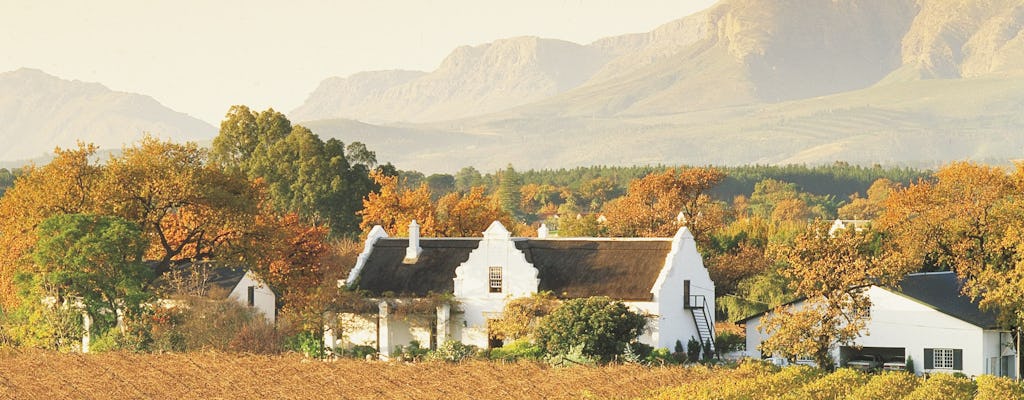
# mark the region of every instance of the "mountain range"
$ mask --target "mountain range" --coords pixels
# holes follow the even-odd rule
[[[609,37],[585,44],[535,37],[518,37],[454,49],[434,71],[371,71],[324,79],[303,104],[287,115],[322,136],[366,143],[383,160],[394,162],[400,168],[427,172],[452,171],[467,165],[490,171],[511,163],[520,168],[572,167],[581,165],[688,164],[878,163],[929,166],[962,158],[1003,164],[1024,154],[1024,0],[722,0],[706,10],[664,24],[649,32]],[[69,145],[74,132],[90,132],[98,144],[118,146],[141,129],[184,138],[209,139],[214,127],[164,108],[148,97],[112,92],[98,85],[57,80],[34,70],[0,74],[0,139],[7,140],[20,132],[33,132],[46,146]],[[0,160],[24,151],[0,148]]]
[[[34,69],[21,69],[0,74],[0,144],[0,160],[11,161],[44,158],[50,155],[55,147],[72,148],[78,141],[91,142],[103,149],[119,149],[138,140],[145,133],[174,141],[208,140],[216,134],[216,129],[208,123],[167,108],[148,96],[114,91],[100,84],[65,80]]]

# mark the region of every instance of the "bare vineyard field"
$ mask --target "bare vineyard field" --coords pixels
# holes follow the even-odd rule
[[[65,354],[41,351],[8,351],[0,354],[0,398],[25,399],[79,399],[144,398],[148,399],[223,398],[298,399],[302,398],[365,399],[524,399],[631,398],[649,396],[660,388],[682,385],[707,373],[704,368],[662,367],[623,366],[557,368],[535,363],[504,364],[480,361],[452,364],[430,362],[413,364],[372,362],[357,360],[311,361],[297,355],[271,356],[225,354],[221,353],[157,354],[110,353],[98,354]]]

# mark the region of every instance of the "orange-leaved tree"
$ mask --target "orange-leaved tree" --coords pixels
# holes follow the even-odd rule
[[[626,195],[606,203],[603,210],[607,218],[608,234],[612,236],[647,237],[672,236],[682,224],[688,226],[700,244],[706,244],[711,232],[724,224],[725,210],[722,204],[713,200],[708,194],[709,190],[724,179],[725,174],[716,168],[706,168],[693,168],[669,169],[661,173],[653,173],[631,182]]]
[[[14,186],[0,198],[0,221],[4,221],[0,229],[0,308],[12,308],[17,302],[14,285],[14,275],[20,271],[27,271],[31,263],[29,255],[37,239],[36,228],[44,220],[52,215],[91,212],[95,209],[96,200],[92,190],[101,178],[102,167],[94,163],[96,146],[80,144],[74,149],[56,149],[54,158],[50,163],[40,167],[32,166],[26,167]]]
[[[900,254],[905,264],[933,270],[954,270],[965,282],[964,293],[979,300],[982,307],[998,311],[1006,326],[1020,326],[1024,321],[1024,242],[1024,166],[1018,163],[1016,172],[1011,174],[1000,168],[969,163],[954,163],[937,170],[933,180],[919,182],[890,194],[885,204],[885,211],[874,226],[891,233],[893,252]]]
[[[831,349],[835,346],[849,343],[863,334],[870,302],[865,289],[871,285],[893,286],[909,271],[904,264],[892,261],[881,248],[884,234],[874,231],[841,230],[829,235],[828,224],[819,221],[796,238],[793,247],[785,250],[784,255],[788,263],[780,272],[789,282],[796,295],[806,299],[800,307],[784,306],[777,308],[774,313],[765,317],[758,329],[770,336],[761,344],[761,352],[792,358],[799,356],[812,357],[821,367],[832,368]]]

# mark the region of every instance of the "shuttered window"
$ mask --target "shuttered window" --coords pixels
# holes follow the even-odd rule
[[[924,359],[925,363],[925,369],[937,369],[962,370],[962,349],[925,349],[925,355]]]

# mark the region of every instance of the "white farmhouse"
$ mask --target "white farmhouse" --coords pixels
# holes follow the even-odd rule
[[[648,329],[639,340],[654,347],[671,349],[678,340],[685,344],[691,337],[713,342],[714,286],[696,248],[693,235],[684,227],[672,238],[547,238],[547,228],[541,227],[537,238],[514,238],[501,223],[495,222],[478,238],[421,238],[414,220],[407,238],[389,238],[379,225],[370,232],[364,249],[345,284],[379,300],[377,309],[368,312],[339,314],[326,330],[324,343],[330,348],[364,345],[377,348],[382,357],[388,357],[396,346],[404,346],[416,339],[424,348],[451,339],[483,348],[502,346],[502,342],[489,333],[488,322],[500,318],[504,306],[509,300],[548,290],[561,299],[606,296],[621,300],[636,310],[649,315]],[[456,310],[444,303],[425,315],[394,315],[394,308],[402,301],[414,302],[432,294],[450,294],[458,305]]]
[[[866,290],[871,302],[870,316],[864,335],[856,340],[853,346],[840,346],[832,353],[838,365],[844,365],[846,361],[863,354],[878,356],[884,360],[903,356],[912,360],[915,373],[960,372],[970,376],[985,374],[1015,377],[1017,358],[1010,331],[998,328],[994,314],[980,310],[977,303],[961,294],[961,282],[953,272],[938,272],[906,275],[898,289],[872,286]],[[766,336],[756,329],[767,312],[745,319],[747,337],[746,342],[748,353],[753,356],[763,356],[757,349]],[[802,301],[792,304],[798,308]]]

